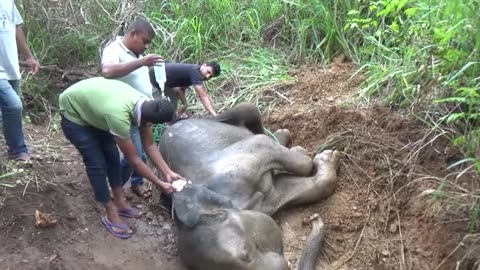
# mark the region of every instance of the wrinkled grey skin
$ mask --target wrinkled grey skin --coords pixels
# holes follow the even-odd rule
[[[299,148],[285,148],[291,134],[286,130],[279,130],[275,134],[280,144],[263,133],[259,112],[256,107],[250,104],[241,104],[219,116],[209,119],[190,119],[177,122],[165,131],[160,142],[161,153],[172,169],[194,183],[185,187],[183,191],[173,194],[173,202],[178,228],[178,248],[181,259],[189,269],[266,270],[279,270],[288,269],[288,265],[283,256],[283,247],[280,229],[270,216],[284,207],[315,202],[328,197],[334,192],[337,177],[336,172],[339,153],[335,151],[325,151],[315,156],[313,160]],[[302,257],[311,261],[302,264],[308,266],[303,269],[313,269],[319,250],[306,250],[307,255]],[[306,246],[318,247],[318,242]]]

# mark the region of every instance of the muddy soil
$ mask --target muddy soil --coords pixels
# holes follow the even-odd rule
[[[297,261],[310,228],[301,221],[315,213],[320,214],[327,226],[327,241],[318,269],[477,269],[480,258],[479,234],[469,235],[468,229],[469,205],[448,210],[448,203],[430,195],[438,188],[443,180],[478,191],[480,181],[476,172],[455,178],[460,173],[447,169],[448,165],[462,158],[460,152],[449,144],[445,138],[439,136],[419,121],[394,113],[379,105],[363,108],[353,108],[352,98],[362,80],[361,75],[356,75],[354,66],[340,58],[327,69],[305,66],[296,71],[299,81],[284,94],[289,99],[272,111],[266,119],[267,126],[274,130],[278,128],[286,128],[292,131],[292,144],[304,146],[312,156],[324,149],[342,150],[343,158],[339,171],[339,184],[336,192],[327,201],[278,213],[277,218],[283,230],[287,258],[293,263]],[[471,233],[480,232],[479,228]]]
[[[432,199],[431,192],[439,187],[439,179],[455,178],[457,174],[445,168],[460,157],[458,151],[417,121],[393,113],[380,106],[353,109],[351,101],[362,79],[360,75],[352,76],[356,70],[355,66],[340,58],[330,67],[306,66],[291,71],[297,78],[297,82],[285,89],[283,102],[264,118],[268,129],[287,128],[293,132],[292,144],[303,146],[312,156],[324,149],[339,149],[344,154],[339,169],[339,183],[336,193],[326,201],[283,211],[274,216],[283,231],[285,254],[294,270],[310,228],[302,221],[315,213],[320,214],[327,227],[327,237],[317,269],[472,269],[480,250],[473,240],[457,246],[468,233],[468,209],[456,208],[455,215],[446,212],[442,199]],[[25,168],[20,177],[7,179],[17,187],[0,189],[0,269],[184,269],[178,259],[175,242],[175,229],[167,208],[149,204],[133,196],[131,203],[147,212],[145,218],[127,221],[137,232],[130,240],[119,240],[110,235],[100,224],[101,208],[95,202],[80,158],[75,150],[54,127],[41,127],[28,125],[27,130],[29,144],[45,158]],[[58,220],[57,224],[48,228],[37,228],[34,224],[34,213],[36,209],[53,214]],[[1,169],[5,171],[18,166],[3,159]],[[466,173],[462,177],[478,181],[477,176]]]

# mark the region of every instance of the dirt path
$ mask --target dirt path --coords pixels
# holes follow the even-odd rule
[[[102,209],[94,202],[91,190],[80,158],[74,148],[67,143],[60,134],[48,136],[38,127],[29,127],[28,132],[33,142],[47,159],[33,164],[33,168],[24,168],[27,173],[10,181],[17,182],[17,187],[4,189],[0,194],[0,261],[1,269],[152,269],[183,269],[176,256],[174,228],[171,219],[166,211],[149,212],[143,219],[127,221],[136,231],[136,236],[126,241],[112,237],[101,225],[100,217],[103,213]],[[33,214],[36,209],[53,214],[58,220],[57,224],[49,228],[35,228]],[[149,211],[146,204],[134,199],[131,204]],[[13,164],[3,161],[3,167],[12,169]],[[41,141],[48,137],[48,141]]]
[[[289,128],[293,135],[293,144],[303,146],[313,155],[322,149],[331,148],[342,150],[344,157],[339,170],[340,180],[336,193],[329,200],[317,204],[283,211],[274,217],[282,228],[285,246],[285,255],[292,265],[296,263],[309,229],[302,221],[314,213],[319,213],[327,226],[327,242],[318,269],[374,269],[437,269],[455,269],[455,262],[473,246],[467,244],[450,254],[467,232],[465,216],[444,216],[442,200],[430,200],[431,196],[420,196],[422,192],[438,188],[438,179],[448,176],[447,164],[456,158],[458,153],[416,121],[392,113],[380,107],[357,109],[351,107],[348,103],[361,81],[361,77],[350,78],[355,71],[354,66],[339,59],[331,68],[303,67],[295,71],[298,81],[285,92],[284,104],[276,108],[265,120],[270,129]],[[136,236],[126,241],[113,238],[100,224],[101,209],[95,202],[80,159],[75,149],[67,143],[60,132],[29,126],[28,131],[30,143],[47,158],[20,172],[12,163],[2,160],[1,172],[17,170],[18,174],[0,181],[17,185],[13,188],[0,188],[0,269],[183,269],[176,254],[174,227],[168,212],[158,207],[155,213],[146,204],[136,200],[131,203],[149,212],[143,219],[128,221],[136,230]],[[33,215],[35,209],[54,214],[59,223],[50,228],[35,228]],[[478,249],[465,258],[458,269],[466,269],[473,264]]]

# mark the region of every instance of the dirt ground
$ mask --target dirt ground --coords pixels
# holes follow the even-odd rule
[[[353,108],[352,97],[362,80],[361,76],[351,77],[357,69],[343,59],[339,59],[330,67],[306,66],[291,71],[298,81],[285,90],[283,103],[264,117],[268,129],[287,128],[293,132],[292,144],[305,147],[312,156],[324,149],[339,149],[344,154],[339,169],[339,184],[335,194],[324,202],[285,210],[274,216],[282,230],[285,244],[285,255],[294,269],[310,229],[302,221],[315,213],[319,213],[327,227],[327,237],[317,269],[453,269],[478,270],[474,264],[480,257],[480,228],[468,234],[468,205],[458,201],[453,208],[446,201],[447,196],[432,196],[444,178],[444,186],[478,188],[478,176],[467,171],[460,178],[458,172],[448,170],[447,166],[459,158],[459,152],[419,122],[393,113],[383,107]],[[100,224],[101,208],[95,202],[81,161],[75,149],[67,143],[57,126],[41,127],[29,125],[27,129],[29,144],[46,158],[23,168],[1,159],[1,172],[6,173],[15,169],[17,174],[0,181],[7,181],[16,187],[0,187],[0,269],[184,269],[176,255],[175,230],[168,209],[157,206],[153,207],[133,197],[132,204],[148,212],[144,218],[128,222],[136,231],[136,235],[128,240],[115,239]],[[52,214],[59,222],[50,228],[37,228],[34,224],[35,209]]]

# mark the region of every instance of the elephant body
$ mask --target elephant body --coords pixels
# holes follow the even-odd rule
[[[192,182],[181,191],[172,195],[178,231],[178,248],[181,259],[189,269],[205,269],[252,270],[256,269],[281,270],[289,268],[283,254],[283,246],[280,229],[270,216],[285,206],[316,202],[333,194],[336,184],[336,171],[339,154],[335,151],[325,151],[317,155],[312,159],[300,148],[287,149],[286,145],[290,134],[287,130],[280,130],[274,133],[276,140],[264,134],[259,112],[255,106],[248,104],[241,104],[218,116],[210,119],[192,119],[182,120],[169,127],[162,136],[160,143],[162,155],[173,170]],[[306,258],[316,261],[316,257],[309,254]],[[306,264],[314,266],[314,261]],[[314,253],[319,251],[313,250],[308,253]]]

